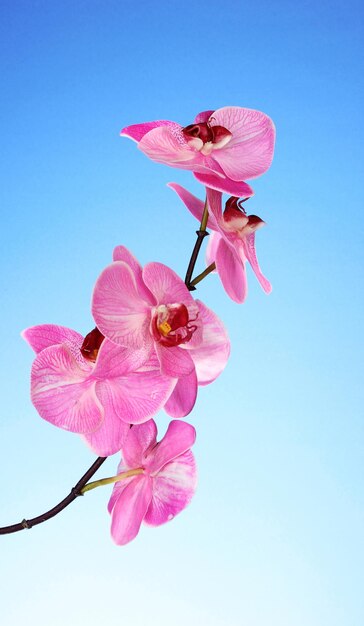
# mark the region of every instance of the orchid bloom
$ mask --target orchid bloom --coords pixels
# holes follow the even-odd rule
[[[157,428],[153,419],[145,423],[130,429],[122,450],[122,460],[118,468],[121,480],[116,482],[107,508],[112,515],[111,534],[116,544],[124,545],[136,537],[143,520],[147,525],[158,526],[169,521],[189,504],[196,487],[196,467],[194,458],[190,449],[195,441],[196,434],[193,426],[181,421],[172,421],[169,425],[166,433],[160,442],[156,443]],[[122,478],[122,472],[128,472],[128,477]],[[130,476],[132,470],[136,470],[134,475]]]
[[[126,136],[138,142],[138,148],[153,160],[174,167],[192,170],[196,178],[206,186],[239,197],[248,197],[254,194],[252,189],[244,180],[261,176],[269,167],[273,158],[275,135],[275,128],[271,119],[265,114],[259,111],[235,106],[227,106],[214,111],[210,110],[198,114],[193,124],[183,127],[177,123],[165,120],[150,122],[128,126],[121,131],[121,135]]]
[[[92,331],[84,338],[75,331],[64,327],[52,325],[41,325],[25,329],[23,336],[37,354],[32,367],[31,380],[31,400],[43,419],[59,427],[82,435],[94,452],[100,456],[107,456],[120,451],[131,424],[139,424],[148,420],[165,404],[177,381],[160,375],[158,359],[152,353],[146,362],[142,352],[119,346],[105,339],[97,328]]]
[[[264,221],[254,215],[247,216],[238,198],[232,196],[226,203],[224,212],[222,212],[222,193],[207,188],[207,194],[209,213],[207,227],[213,231],[210,236],[207,249],[207,265],[215,262],[217,271],[225,290],[231,299],[238,303],[244,302],[247,294],[246,261],[249,262],[259,282],[266,293],[270,293],[272,288],[270,283],[262,273],[257,258],[255,250],[255,231],[264,225]],[[175,183],[168,184],[179,196],[191,213],[200,221],[204,210],[204,203],[181,186]]]
[[[133,255],[124,246],[118,246],[114,251],[114,262],[104,269],[95,285],[92,303],[92,312],[98,328],[110,341],[143,353],[146,362],[154,352],[158,358],[162,375],[177,379],[175,388],[164,408],[171,417],[183,417],[191,411],[195,403],[198,384],[205,385],[213,381],[225,367],[229,355],[230,345],[227,335],[222,323],[215,314],[200,301],[194,300],[181,278],[166,266],[160,263],[149,263],[143,269]]]

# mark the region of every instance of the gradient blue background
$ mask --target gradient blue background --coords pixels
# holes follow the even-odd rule
[[[274,285],[273,294],[265,296],[250,271],[248,302],[238,306],[227,298],[216,276],[203,281],[197,295],[222,317],[231,335],[232,355],[227,368],[215,384],[202,390],[190,419],[199,432],[195,450],[199,468],[199,487],[191,506],[171,523],[157,529],[143,528],[137,539],[125,548],[115,547],[109,537],[108,488],[96,490],[44,525],[0,540],[1,623],[5,626],[92,626],[109,623],[147,626],[363,626],[364,620],[363,572],[364,550],[362,342],[363,266],[363,10],[361,2],[216,2],[44,1],[3,0],[0,4],[1,102],[1,214],[0,247],[1,321],[0,522],[6,525],[38,514],[60,501],[95,458],[77,436],[56,429],[40,419],[29,401],[30,350],[18,335],[23,328],[40,323],[59,323],[86,333],[93,327],[89,307],[93,282],[111,257],[114,244],[126,244],[142,262],[164,261],[183,276],[195,237],[196,223],[165,183],[176,180],[198,194],[202,192],[191,174],[150,162],[130,141],[117,136],[122,125],[163,118],[189,124],[198,111],[232,104],[264,110],[278,126],[275,162],[267,174],[252,183],[257,194],[249,202],[249,211],[263,217],[268,225],[257,235],[257,251],[263,269]],[[114,474],[116,457],[109,459],[97,476]],[[158,416],[161,433],[169,420]]]

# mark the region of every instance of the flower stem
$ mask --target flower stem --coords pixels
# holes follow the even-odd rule
[[[87,492],[100,486],[111,484],[136,475],[141,474],[144,472],[143,468],[138,468],[133,470],[129,470],[115,476],[110,477],[91,482],[85,485],[81,490],[81,495]]]
[[[0,527],[0,535],[11,534],[25,529],[29,529],[50,519],[62,511],[78,497],[91,490],[99,486],[114,483],[129,477],[143,473],[144,469],[140,468],[127,471],[116,476],[98,480],[99,481],[88,482],[108,457],[98,457],[96,460],[63,500],[51,509],[36,517],[29,519],[24,519],[20,522],[8,526]],[[200,274],[195,279],[191,281],[192,276],[202,243],[203,239],[210,234],[206,230],[208,219],[208,205],[206,197],[200,228],[196,231],[197,239],[191,256],[186,275],[185,284],[190,291],[195,290],[195,285],[199,283],[206,276],[216,268],[214,262]]]
[[[25,529],[29,529],[36,525],[40,524],[44,522],[58,514],[77,498],[77,497],[82,495],[82,489],[105,461],[107,457],[98,457],[96,460],[78,482],[71,490],[68,496],[67,496],[57,505],[48,511],[34,518],[28,520],[24,518],[21,522],[5,527],[0,527],[0,535],[14,533]]]
[[[201,221],[200,228],[201,231],[205,231],[207,226],[208,218],[209,214],[208,211],[208,207],[207,194],[206,196],[202,219]]]
[[[185,281],[187,288],[191,291],[196,290],[192,280],[191,279],[204,237],[208,236],[209,234],[206,230],[208,219],[208,208],[207,195],[206,198],[200,227],[197,232],[196,230],[197,238],[190,260],[186,274]]]
[[[206,269],[191,281],[190,285],[194,286],[200,282],[209,274],[216,269],[216,265],[214,261],[213,263],[209,265]]]

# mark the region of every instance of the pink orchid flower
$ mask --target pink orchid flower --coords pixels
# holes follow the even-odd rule
[[[127,126],[120,133],[138,142],[138,148],[153,160],[174,167],[192,170],[196,178],[206,186],[239,197],[250,197],[254,192],[244,180],[260,176],[269,168],[273,157],[275,137],[275,128],[271,119],[260,111],[234,106],[230,106],[211,111],[206,111],[198,114],[193,124],[184,127],[174,122],[162,120]]]
[[[207,265],[215,262],[217,271],[225,290],[231,299],[238,303],[244,302],[247,294],[246,261],[249,262],[259,282],[266,293],[270,293],[272,289],[271,284],[262,273],[258,262],[255,250],[255,231],[264,225],[264,221],[255,215],[247,216],[237,197],[232,197],[227,201],[224,212],[222,212],[222,193],[214,190],[207,189],[209,215],[207,227],[214,231],[210,234],[207,250]],[[168,184],[179,196],[191,213],[200,221],[204,210],[204,203],[181,186],[175,183]]]
[[[122,451],[123,459],[118,468],[118,474],[135,469],[141,469],[142,473],[121,480],[115,484],[108,506],[108,509],[112,516],[111,535],[116,544],[124,545],[134,539],[138,533],[142,522],[152,526],[158,526],[171,520],[188,505],[195,491],[197,481],[195,460],[190,449],[195,441],[196,434],[193,426],[181,421],[172,421],[169,425],[166,433],[160,442],[156,443],[157,430],[155,421],[151,420],[139,426],[134,426],[130,429]]]
[[[74,330],[54,325],[41,325],[25,329],[23,336],[37,354],[31,371],[31,399],[40,416],[47,421],[63,429],[81,434],[93,451],[100,456],[108,456],[119,451],[130,428],[129,423],[138,424],[146,421],[164,406],[176,383],[173,379],[160,375],[158,359],[152,353],[145,363],[144,353],[119,346],[105,339],[96,328],[84,338]]]
[[[109,340],[121,346],[144,352],[145,360],[149,359],[153,353],[157,354],[162,375],[177,379],[176,385],[164,408],[171,417],[183,417],[191,411],[195,403],[198,384],[203,385],[211,383],[224,369],[229,355],[230,347],[227,335],[222,323],[215,314],[200,301],[194,300],[181,278],[165,265],[158,263],[149,263],[143,269],[133,255],[124,246],[118,246],[114,251],[114,262],[105,269],[97,280],[93,293],[92,310],[97,326]]]

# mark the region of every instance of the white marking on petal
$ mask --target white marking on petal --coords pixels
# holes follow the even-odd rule
[[[207,156],[211,154],[215,147],[215,143],[214,145],[213,142],[207,142],[205,143],[204,143],[202,148],[201,150],[201,154],[204,154],[202,155]]]

